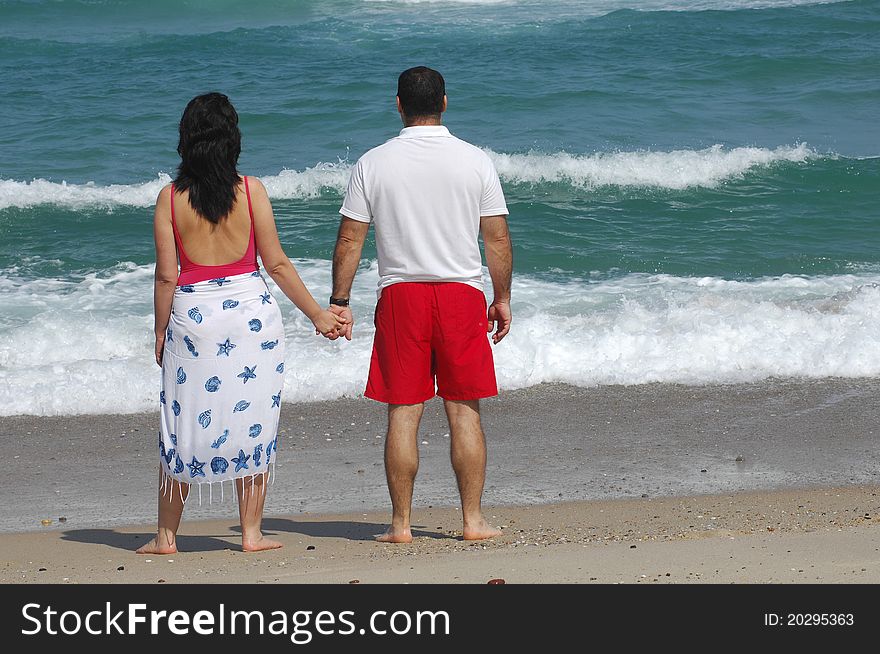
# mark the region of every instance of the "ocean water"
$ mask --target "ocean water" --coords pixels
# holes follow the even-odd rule
[[[778,377],[878,376],[880,366],[880,0],[832,2],[718,0],[382,1],[346,0],[259,1],[0,0],[0,415],[49,415],[153,410],[160,378],[152,357],[152,204],[176,166],[176,125],[185,103],[196,93],[217,89],[228,94],[239,110],[243,135],[242,172],[260,177],[269,188],[283,245],[319,301],[329,294],[331,254],[347,172],[360,155],[401,129],[394,105],[397,73],[423,63],[444,72],[450,102],[445,121],[453,133],[486,149],[497,165],[508,200],[515,249],[514,330],[494,351],[501,388],[518,388],[555,380],[581,385],[671,382],[714,384]],[[363,390],[370,350],[376,278],[375,249],[370,242],[354,289],[355,341],[330,343],[314,336],[306,319],[284,300],[288,349],[284,397],[289,402],[357,395]]]

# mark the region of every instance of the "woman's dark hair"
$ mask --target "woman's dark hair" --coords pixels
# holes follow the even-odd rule
[[[197,96],[188,103],[180,120],[178,151],[181,159],[174,185],[177,192],[189,191],[189,203],[197,213],[216,224],[230,213],[235,203],[237,186],[241,180],[237,171],[237,164],[241,149],[241,135],[238,126],[238,114],[226,95],[214,92]]]
[[[404,71],[399,76],[397,93],[404,115],[409,118],[424,117],[430,116],[439,117],[443,110],[443,99],[445,95],[445,80],[438,71],[422,66],[418,66]]]

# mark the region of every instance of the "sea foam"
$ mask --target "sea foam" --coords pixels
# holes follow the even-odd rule
[[[493,348],[501,389],[523,388],[544,382],[563,382],[581,386],[667,382],[694,384],[749,382],[775,377],[880,376],[880,271],[818,277],[787,276],[738,281],[724,279],[635,274],[564,281],[516,275],[513,290],[514,326],[506,339]],[[157,407],[160,371],[153,361],[151,288],[153,267],[122,263],[114,269],[75,280],[52,279],[18,280],[13,273],[0,274],[0,303],[11,309],[0,322],[0,415],[53,415],[152,411]],[[362,394],[369,364],[377,271],[375,262],[359,271],[354,290],[355,340],[330,342],[316,335],[308,320],[271,285],[284,313],[287,348],[283,401],[296,403]],[[302,260],[295,263],[309,289],[329,288],[330,261]]]
[[[618,186],[623,187],[651,187],[681,190],[690,187],[713,187],[724,181],[739,177],[751,170],[780,162],[800,163],[819,156],[804,143],[793,146],[784,146],[773,149],[746,147],[726,149],[719,145],[700,150],[678,150],[666,152],[647,151],[600,153],[589,155],[574,155],[563,153],[544,155],[538,153],[518,154],[501,154],[488,151],[501,178],[512,183],[566,183],[576,187]]]
[[[494,162],[502,181],[507,184],[560,183],[583,189],[605,186],[644,187],[676,190],[691,187],[712,187],[750,172],[780,163],[799,164],[821,156],[804,143],[771,149],[754,147],[725,148],[721,144],[698,150],[612,152],[580,155],[563,152],[548,154],[538,153],[508,154],[485,150]],[[161,174],[154,180],[128,185],[117,184],[102,186],[93,183],[77,184],[36,179],[32,181],[0,180],[0,210],[13,207],[24,208],[42,205],[55,205],[72,209],[97,208],[111,209],[121,206],[148,207],[153,205],[161,188],[171,180],[167,174]],[[341,161],[334,163],[320,162],[301,171],[283,169],[279,174],[260,176],[272,200],[310,199],[328,194],[338,197],[344,193],[351,167],[349,163]]]

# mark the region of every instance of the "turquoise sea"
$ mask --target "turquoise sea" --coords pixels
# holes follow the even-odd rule
[[[421,63],[444,72],[449,100],[445,122],[453,133],[486,149],[497,165],[508,200],[515,251],[514,326],[510,336],[495,349],[500,385],[512,389],[554,380],[581,385],[662,382],[714,384],[774,377],[880,376],[880,0],[829,2],[718,0],[451,1],[281,0],[0,0],[0,415],[131,412],[155,409],[160,374],[152,359],[152,204],[176,166],[176,126],[185,103],[198,92],[225,91],[239,110],[243,135],[242,172],[260,177],[270,191],[283,244],[318,299],[329,295],[330,259],[347,172],[360,155],[401,129],[394,105],[397,74]],[[375,250],[369,243],[355,289],[356,337],[350,344],[319,340],[290,303],[284,303],[288,348],[285,402],[358,395],[366,377],[376,285]]]

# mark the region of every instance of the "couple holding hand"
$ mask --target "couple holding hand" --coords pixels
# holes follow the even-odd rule
[[[176,535],[190,486],[234,484],[238,496],[243,550],[258,551],[282,546],[262,535],[261,522],[270,465],[279,447],[277,435],[284,370],[284,335],[281,312],[258,268],[257,254],[272,280],[327,339],[351,338],[354,321],[348,299],[369,225],[374,224],[379,273],[374,342],[365,396],[389,405],[384,465],[393,508],[391,524],[379,542],[411,542],[410,516],[414,481],[419,466],[417,433],[425,402],[436,394],[443,398],[451,434],[451,458],[461,496],[464,539],[485,539],[501,533],[486,523],[481,510],[487,452],[480,420],[479,399],[498,394],[488,330],[496,344],[509,332],[512,258],[505,199],[495,168],[485,152],[451,135],[440,121],[447,104],[443,76],[428,67],[405,70],[398,78],[397,107],[405,127],[398,136],[367,152],[354,166],[340,212],[342,216],[333,257],[333,286],[328,309],[322,308],[311,295],[281,247],[268,194],[257,178],[238,175],[237,164],[242,142],[236,112],[226,96],[215,92],[193,98],[181,117],[178,151],[181,161],[175,181],[160,192],[155,211],[156,270],[154,292],[157,363],[162,367],[158,536],[137,552],[165,555],[176,552]],[[488,308],[482,288],[481,234],[495,298]]]

